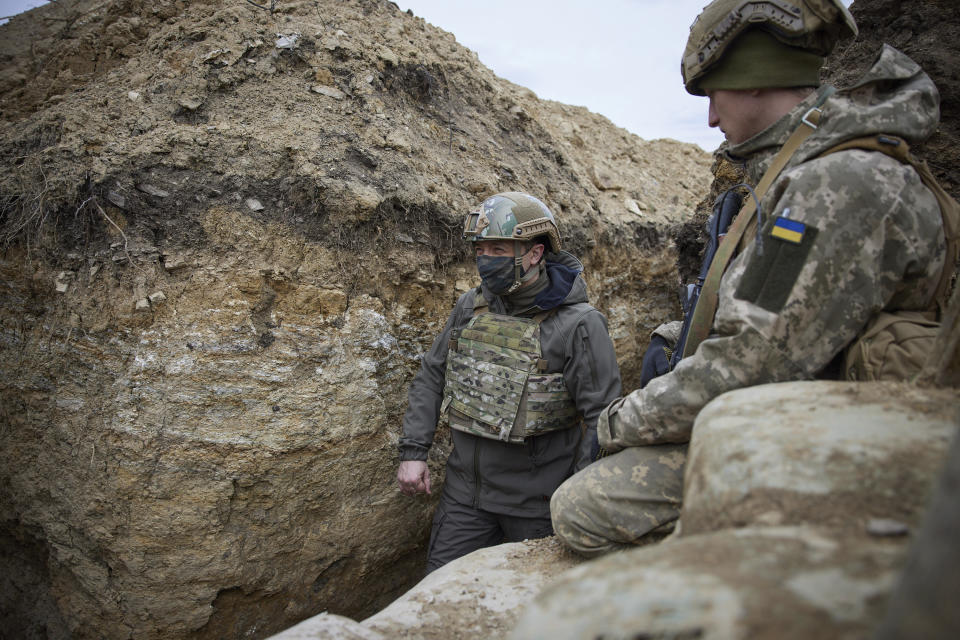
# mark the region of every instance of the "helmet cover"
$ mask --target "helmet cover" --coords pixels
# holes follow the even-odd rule
[[[747,29],[763,29],[785,45],[821,56],[829,55],[840,38],[859,33],[854,19],[840,0],[716,0],[703,9],[692,25],[681,63],[682,76],[687,91],[694,95],[706,95],[698,81],[722,59],[729,46]]]
[[[558,227],[552,213],[544,203],[535,197],[519,192],[505,192],[488,197],[474,210],[467,214],[464,225],[463,235],[468,241],[495,240],[531,241],[540,236],[546,236],[547,251],[558,252],[561,247]]]

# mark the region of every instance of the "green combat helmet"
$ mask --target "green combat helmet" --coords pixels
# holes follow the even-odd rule
[[[506,192],[486,198],[477,209],[467,214],[463,232],[464,238],[472,242],[487,240],[519,241],[514,247],[513,270],[512,282],[502,293],[491,288],[491,292],[500,295],[509,295],[518,289],[529,274],[525,273],[523,266],[523,257],[525,250],[520,246],[539,237],[544,243],[548,252],[559,252],[561,247],[558,228],[554,216],[546,205],[538,199],[527,194],[519,192]]]
[[[463,237],[469,241],[492,240],[512,240],[527,241],[543,235],[547,236],[547,251],[558,252],[561,248],[558,226],[552,213],[546,205],[537,198],[521,192],[505,192],[488,197],[476,209],[467,214],[463,232]]]
[[[732,43],[747,30],[766,33],[780,43],[792,49],[799,55],[823,57],[829,54],[839,39],[858,32],[854,19],[839,0],[716,0],[703,9],[690,28],[690,33],[681,63],[681,69],[686,90],[693,95],[704,96],[705,92],[699,83],[705,76],[716,68]]]

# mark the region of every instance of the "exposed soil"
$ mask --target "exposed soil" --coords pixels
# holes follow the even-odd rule
[[[699,269],[700,232],[709,209],[710,158],[692,145],[666,140],[644,141],[581,108],[545,101],[491,73],[452,36],[383,0],[290,0],[268,12],[242,0],[60,0],[0,25],[0,450],[0,584],[4,633],[26,638],[262,637],[323,610],[362,618],[418,579],[432,501],[406,501],[394,490],[395,445],[405,389],[456,297],[473,284],[474,274],[459,233],[462,214],[482,198],[498,191],[525,190],[543,198],[560,219],[565,246],[584,260],[592,300],[608,317],[627,390],[636,387],[648,332],[678,314],[676,287]],[[932,75],[942,92],[943,126],[920,149],[951,193],[958,194],[957,11],[952,0],[861,0],[852,5],[862,35],[830,58],[828,78],[841,86],[865,68],[885,40],[912,56]],[[450,439],[441,427],[429,462],[439,484]],[[738,177],[720,163],[714,191]]]
[[[454,302],[477,279],[459,230],[466,209],[497,191],[526,190],[542,198],[558,216],[565,247],[583,259],[592,300],[608,317],[626,388],[635,388],[648,332],[678,312],[675,236],[708,186],[710,157],[693,145],[666,140],[644,141],[582,108],[539,100],[532,92],[496,77],[452,36],[382,0],[278,1],[272,13],[242,0],[63,0],[17,17],[0,28],[0,398],[0,446],[7,464],[0,474],[0,557],[5,627],[24,637],[262,637],[322,610],[362,618],[418,580],[435,497],[410,501],[395,490],[396,442],[410,379]],[[441,424],[429,460],[437,487],[450,438]]]

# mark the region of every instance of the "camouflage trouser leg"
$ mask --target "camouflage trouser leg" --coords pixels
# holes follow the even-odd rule
[[[659,527],[671,523],[678,518],[682,499],[683,469],[686,458],[687,444],[679,445],[663,445],[629,448],[595,462],[570,478],[557,489],[551,500],[551,516],[556,534],[568,546],[580,554],[591,557],[628,546],[647,543],[652,536],[645,537]]]

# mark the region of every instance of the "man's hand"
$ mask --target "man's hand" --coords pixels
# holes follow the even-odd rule
[[[411,496],[421,493],[431,494],[431,483],[429,470],[425,461],[409,460],[400,462],[397,477],[401,492],[406,495]]]

